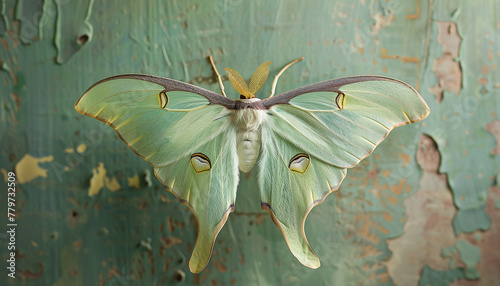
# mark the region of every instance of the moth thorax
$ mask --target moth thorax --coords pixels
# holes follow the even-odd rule
[[[243,108],[235,110],[233,119],[236,126],[240,129],[244,129],[249,131],[252,130],[259,130],[262,123],[265,117],[265,111],[252,108]],[[246,99],[238,100],[244,103],[249,103],[261,100],[257,98],[253,98],[251,99]]]
[[[236,109],[233,115],[237,136],[237,149],[239,164],[239,169],[243,172],[248,173],[253,168],[258,158],[260,150],[261,134],[261,125],[265,118],[266,114],[264,110],[259,110],[251,108]],[[243,102],[252,102],[260,99],[244,99]]]

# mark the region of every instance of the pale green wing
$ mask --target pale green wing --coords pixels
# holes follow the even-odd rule
[[[189,206],[198,221],[198,236],[189,264],[190,270],[195,273],[200,272],[207,264],[210,258],[214,243],[217,235],[224,225],[230,212],[234,211],[234,204],[239,174],[236,150],[236,134],[232,128],[228,128],[211,141],[204,145],[197,148],[196,153],[177,162],[163,167],[155,167],[155,175],[163,184],[170,191],[182,202]]]
[[[215,93],[184,83],[163,78],[143,75],[122,75],[100,81],[90,88],[75,105],[76,110],[85,115],[96,118],[112,126],[123,141],[136,153],[154,166],[156,175],[166,188],[191,209],[198,221],[198,237],[189,266],[193,272],[200,272],[208,262],[216,236],[224,224],[229,213],[233,210],[238,180],[238,169],[235,132],[231,125],[230,116],[233,111],[227,108],[233,106],[235,101],[223,97]]]
[[[309,150],[300,149],[282,137],[278,136],[270,124],[265,124],[262,129],[262,142],[259,175],[259,188],[261,192],[261,204],[263,209],[268,210],[274,222],[282,233],[293,255],[303,264],[311,268],[318,268],[321,263],[310,247],[304,232],[304,225],[307,215],[314,206],[321,203],[328,194],[339,187],[346,174],[346,169],[332,166],[325,163],[318,159],[307,154]]]
[[[350,168],[369,155],[394,127],[418,121],[428,116],[429,109],[418,93],[410,86],[400,81],[383,77],[366,76],[345,78],[323,82],[304,87],[264,100],[263,104],[268,110],[267,119],[263,125],[259,180],[262,206],[269,211],[275,223],[283,234],[292,252],[304,265],[314,268],[319,267],[319,261],[308,244],[304,231],[304,223],[307,215],[314,206],[321,203],[328,194],[338,188],[346,173],[346,168]]]

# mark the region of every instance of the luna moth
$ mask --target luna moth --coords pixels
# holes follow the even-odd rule
[[[180,81],[151,75],[129,74],[113,76],[97,82],[87,90],[74,106],[82,114],[99,119],[114,128],[119,137],[137,154],[153,166],[156,177],[182,203],[188,206],[198,221],[197,239],[189,263],[190,271],[199,273],[208,263],[217,235],[234,209],[240,170],[245,173],[257,168],[262,210],[268,211],[273,221],[282,233],[292,254],[304,265],[311,268],[319,268],[320,262],[307,241],[304,230],[305,219],[313,207],[323,202],[327,195],[338,189],[346,174],[348,168],[352,168],[371,153],[393,128],[425,119],[430,109],[417,91],[403,81],[381,76],[356,76],[334,79],[308,85],[273,96],[279,75],[298,59],[285,66],[274,79],[271,95],[262,100],[254,96],[269,76],[269,61],[263,64],[255,71],[248,84],[236,70],[226,68],[230,82],[241,98],[234,100],[225,95],[221,78],[210,56],[221,90],[220,94]]]

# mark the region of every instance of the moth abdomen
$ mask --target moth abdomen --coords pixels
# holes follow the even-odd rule
[[[247,108],[243,109],[236,109],[233,115],[233,122],[236,128],[237,146],[237,150],[239,165],[239,169],[243,172],[248,173],[253,167],[257,161],[260,152],[261,134],[261,126],[265,119],[266,115],[265,111],[257,109]],[[261,101],[258,99],[250,99],[246,100],[242,100],[242,102],[252,102]]]

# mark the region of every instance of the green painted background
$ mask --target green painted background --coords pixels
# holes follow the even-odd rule
[[[500,6],[496,1],[382,0],[336,1],[245,1],[241,0],[185,1],[1,0],[0,5],[0,125],[2,174],[15,170],[17,179],[16,198],[16,279],[7,278],[7,183],[2,183],[0,201],[0,258],[1,285],[374,285],[468,285],[500,285],[500,79],[498,61],[500,57]],[[289,69],[280,80],[277,92],[328,79],[349,75],[376,74],[395,77],[417,87],[432,110],[425,121],[395,129],[371,156],[350,171],[340,190],[331,195],[310,213],[306,225],[309,242],[323,263],[317,271],[306,268],[294,258],[267,213],[260,210],[257,186],[247,179],[240,184],[236,208],[217,239],[211,261],[203,272],[195,276],[186,267],[196,238],[196,224],[189,210],[161,187],[148,164],[134,154],[107,125],[77,113],[72,105],[91,84],[105,77],[128,72],[152,74],[189,82],[218,92],[207,57],[211,53],[219,68],[232,67],[248,78],[260,63],[271,60],[271,77],[288,61],[304,55],[305,60]],[[270,80],[261,91],[263,97],[270,88]],[[226,93],[236,95],[227,82]]]

